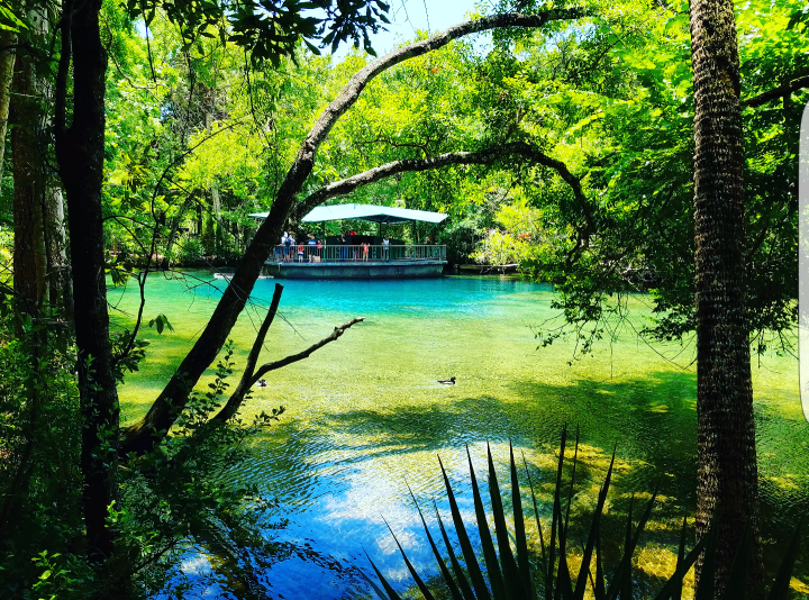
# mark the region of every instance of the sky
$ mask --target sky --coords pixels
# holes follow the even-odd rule
[[[388,31],[371,36],[372,44],[377,54],[381,55],[395,48],[396,44],[414,38],[416,30],[427,30],[431,33],[437,33],[451,26],[466,20],[465,15],[476,10],[476,3],[485,7],[490,6],[492,0],[388,0],[391,9],[388,14],[391,24],[387,26]]]

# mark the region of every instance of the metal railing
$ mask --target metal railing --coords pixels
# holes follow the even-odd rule
[[[282,263],[287,262],[310,263],[369,262],[410,261],[446,261],[446,245],[327,245],[319,248],[315,245],[303,244],[288,245],[276,245],[274,251],[268,262]]]

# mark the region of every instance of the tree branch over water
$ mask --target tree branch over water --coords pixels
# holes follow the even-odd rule
[[[456,152],[420,159],[405,159],[384,164],[337,182],[332,183],[311,194],[301,202],[301,208],[305,212],[336,196],[347,194],[361,187],[404,172],[419,172],[448,166],[477,164],[488,165],[503,159],[516,156],[554,170],[570,187],[581,210],[585,223],[584,227],[578,228],[578,236],[576,245],[569,254],[568,260],[572,260],[577,253],[588,245],[590,236],[596,231],[595,220],[590,204],[582,189],[581,180],[570,171],[565,163],[548,156],[536,147],[525,142],[512,142],[473,152]]]
[[[477,164],[484,165],[492,164],[502,159],[516,155],[556,171],[570,186],[577,200],[582,203],[586,202],[579,179],[569,171],[565,163],[552,158],[533,146],[524,142],[514,142],[488,148],[480,151],[447,153],[433,157],[418,159],[405,159],[384,164],[347,178],[330,184],[311,194],[300,203],[303,210],[314,208],[330,198],[349,193],[361,187],[404,172],[419,172],[448,166]]]

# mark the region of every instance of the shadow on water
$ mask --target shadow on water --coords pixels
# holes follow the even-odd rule
[[[406,580],[381,516],[391,522],[415,562],[433,571],[407,491],[409,485],[424,508],[436,501],[446,515],[436,455],[441,455],[466,509],[471,511],[464,447],[470,446],[476,471],[482,474],[485,443],[490,442],[503,469],[509,440],[533,467],[539,490],[540,513],[549,514],[552,500],[547,488],[554,477],[559,434],[565,424],[581,428],[580,465],[577,478],[583,490],[575,498],[581,513],[574,513],[574,526],[584,532],[588,524],[586,507],[593,504],[614,446],[619,466],[603,531],[616,541],[604,549],[605,557],[618,554],[633,493],[642,498],[657,487],[659,500],[645,544],[656,549],[658,559],[671,562],[683,515],[693,515],[695,507],[696,440],[695,377],[688,373],[656,372],[647,378],[616,382],[579,380],[568,386],[516,381],[511,384],[521,401],[504,402],[491,397],[467,397],[428,405],[400,403],[392,407],[362,408],[322,414],[315,419],[286,422],[255,445],[254,459],[239,469],[238,477],[253,478],[272,496],[277,497],[282,515],[289,520],[287,551],[301,541],[319,550],[308,559],[305,553],[291,551],[268,568],[284,563],[282,578],[323,584],[320,597],[338,597],[359,585],[354,570],[342,568],[346,561],[368,567],[361,555],[363,548],[395,579]],[[768,552],[768,567],[774,569],[797,516],[807,509],[806,481],[782,471],[779,476],[762,480],[762,529],[769,544],[780,542]],[[756,409],[760,436],[794,427],[797,440],[806,427],[765,408]],[[807,573],[806,558],[802,556],[797,573]],[[646,579],[653,582],[659,576],[652,572]]]

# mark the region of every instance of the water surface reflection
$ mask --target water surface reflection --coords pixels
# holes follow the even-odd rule
[[[390,524],[415,564],[430,572],[435,570],[408,493],[408,485],[423,508],[438,500],[439,511],[446,513],[436,455],[440,455],[463,502],[469,502],[465,449],[468,445],[476,470],[483,472],[487,441],[504,471],[509,440],[532,465],[541,490],[540,507],[550,502],[545,485],[553,479],[554,454],[563,424],[580,427],[584,472],[593,478],[576,501],[586,506],[616,444],[620,468],[604,528],[622,539],[624,515],[633,492],[649,492],[657,483],[662,500],[647,541],[666,547],[676,543],[678,522],[694,508],[696,428],[694,370],[678,368],[691,360],[679,345],[651,350],[634,334],[650,317],[644,297],[632,298],[630,321],[583,359],[573,359],[573,344],[558,343],[538,350],[532,328],[554,315],[549,306],[554,294],[546,287],[505,279],[452,277],[435,280],[378,282],[286,282],[281,306],[285,321],[274,324],[262,360],[272,360],[303,349],[355,315],[367,320],[307,360],[272,374],[268,387],[256,391],[250,406],[255,411],[286,405],[282,422],[254,441],[250,458],[232,476],[257,483],[278,506],[265,514],[264,545],[244,545],[240,561],[259,597],[340,599],[368,595],[368,587],[352,565],[369,570],[364,551],[402,587],[406,585],[405,569],[382,517]],[[796,366],[790,358],[767,356],[754,378],[765,526],[769,537],[778,538],[792,527],[794,516],[807,508],[807,426],[800,414]],[[175,337],[151,338],[156,351],[123,390],[127,413],[134,418],[166,378],[212,311],[218,292],[200,287],[192,297],[176,282],[157,281],[149,301],[166,313],[177,330]],[[262,313],[242,317],[234,333],[238,361],[242,362]],[[260,305],[268,304],[275,281],[260,280],[253,295]],[[228,570],[189,554],[188,572]],[[227,581],[207,593],[227,598]],[[441,387],[435,380],[457,376],[457,386]]]

